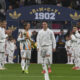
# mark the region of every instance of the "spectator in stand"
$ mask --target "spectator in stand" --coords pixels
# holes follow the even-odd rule
[[[36,30],[35,32],[34,30],[32,33],[32,38],[34,42],[36,42],[37,34]]]
[[[60,33],[56,38],[56,42],[60,42],[58,41],[60,40],[65,43],[65,36],[64,31],[65,30],[61,29]]]
[[[13,8],[13,6],[11,5],[9,5],[8,10],[12,10]]]
[[[57,2],[57,6],[60,6],[61,8],[62,4],[61,2]]]

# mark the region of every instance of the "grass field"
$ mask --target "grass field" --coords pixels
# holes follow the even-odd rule
[[[44,77],[44,76],[42,73],[41,75],[42,67],[40,64],[31,64],[29,70],[29,74],[23,74],[21,71],[20,64],[7,64],[6,67],[7,69],[3,71],[0,71],[0,80],[45,80]],[[75,71],[71,69],[73,65],[61,64],[53,64],[55,65],[51,65],[52,69],[52,73],[50,75],[49,73],[50,80],[80,80],[80,71],[78,70],[79,71]]]

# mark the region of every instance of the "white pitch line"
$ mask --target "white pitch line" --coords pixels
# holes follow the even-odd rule
[[[44,66],[46,73],[44,74],[45,80],[50,80],[49,77],[47,67],[45,64],[45,68]]]
[[[1,77],[21,77],[19,78],[23,77],[27,77],[25,78],[30,77],[28,78],[32,77],[31,78],[37,77],[35,78],[43,78],[43,76],[0,76]]]

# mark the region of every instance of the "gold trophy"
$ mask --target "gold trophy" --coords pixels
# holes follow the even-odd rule
[[[31,46],[32,48],[36,48],[35,42],[31,40],[31,39],[27,33],[25,31],[24,35],[25,39],[27,39],[31,42]]]

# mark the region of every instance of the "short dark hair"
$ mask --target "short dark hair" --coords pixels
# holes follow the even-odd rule
[[[24,29],[28,24],[31,24],[28,22],[26,22],[22,25],[24,25]]]
[[[8,37],[8,41],[9,39],[10,41],[14,39],[12,35]]]
[[[25,26],[27,26],[27,24],[31,24],[29,22],[25,22],[24,25]]]
[[[44,22],[48,24],[48,22],[46,21],[41,22],[44,23]]]

